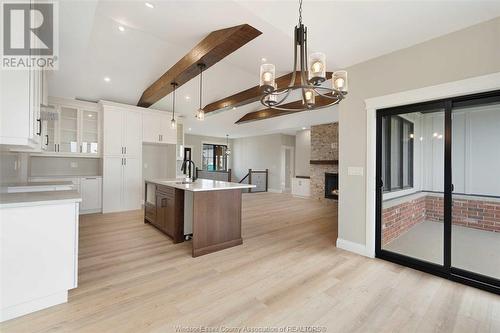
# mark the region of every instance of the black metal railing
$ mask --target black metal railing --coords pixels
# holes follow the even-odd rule
[[[256,185],[256,187],[248,189],[247,192],[249,193],[268,192],[268,173],[269,175],[268,169],[262,170],[255,170],[249,169],[247,174],[238,182],[247,184]]]

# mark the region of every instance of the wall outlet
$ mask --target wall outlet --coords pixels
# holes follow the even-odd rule
[[[71,168],[77,168],[78,167],[78,163],[76,162],[71,162],[70,165]]]
[[[351,176],[363,176],[364,171],[363,167],[348,167],[348,175]]]

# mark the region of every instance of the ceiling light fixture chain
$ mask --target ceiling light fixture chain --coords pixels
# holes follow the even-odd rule
[[[172,111],[171,128],[176,130],[177,126],[175,118],[175,95],[176,87],[178,86],[178,82],[177,84],[174,80],[174,82],[171,82],[171,84],[173,88],[173,96],[172,100],[173,100],[172,107]]]
[[[303,24],[302,23],[302,0],[299,0],[299,25]]]
[[[195,117],[196,118],[201,121],[204,120],[205,114],[205,113],[202,107],[202,102],[203,82],[203,71],[206,67],[207,66],[203,63],[198,63],[197,66],[199,67],[200,71],[200,75],[199,94],[199,108],[196,112]]]
[[[317,52],[308,55],[307,40],[307,28],[302,22],[302,0],[299,0],[299,23],[294,29],[294,56],[292,77],[290,83],[287,87],[277,87],[275,79],[275,65],[268,63],[262,64],[260,68],[260,87],[263,94],[261,98],[261,104],[269,108],[293,112],[317,109],[328,107],[339,103],[348,94],[347,83],[347,71],[338,71],[334,72],[331,78],[331,88],[323,85],[326,80],[326,54]],[[302,98],[302,107],[297,108],[293,107],[285,106],[284,103],[292,92],[300,89],[300,94]],[[297,82],[297,71],[300,77],[299,84]],[[315,101],[318,96],[319,102]]]

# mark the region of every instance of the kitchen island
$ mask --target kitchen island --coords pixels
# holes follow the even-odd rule
[[[151,224],[173,239],[174,243],[183,242],[186,236],[192,237],[192,256],[196,257],[242,244],[241,229],[241,210],[242,190],[255,187],[255,185],[244,184],[204,179],[199,179],[191,183],[186,183],[179,179],[166,179],[164,180],[146,180],[145,189],[145,216],[144,221]]]
[[[4,321],[54,305],[67,302],[69,290],[77,287],[78,275],[78,216],[81,197],[77,191],[71,190],[50,190],[52,191],[13,193],[0,193],[0,251],[1,255],[0,266],[0,321]]]

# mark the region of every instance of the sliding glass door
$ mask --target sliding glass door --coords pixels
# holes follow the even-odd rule
[[[452,198],[451,265],[457,272],[468,275],[472,273],[481,275],[486,282],[491,278],[500,280],[500,102],[490,102],[486,99],[472,102],[455,103],[452,110],[452,128],[453,132],[452,155],[452,167],[453,189]]]
[[[500,293],[500,175],[500,91],[478,95],[459,97],[438,101],[392,108],[377,111],[377,193],[376,256],[385,259],[495,292]]]
[[[410,113],[386,114],[381,117],[382,124],[381,151],[382,204],[381,247],[388,251],[438,265],[443,265],[444,218],[443,214],[444,162],[444,108],[430,108]],[[427,211],[428,202],[435,202],[436,209],[432,211]]]

